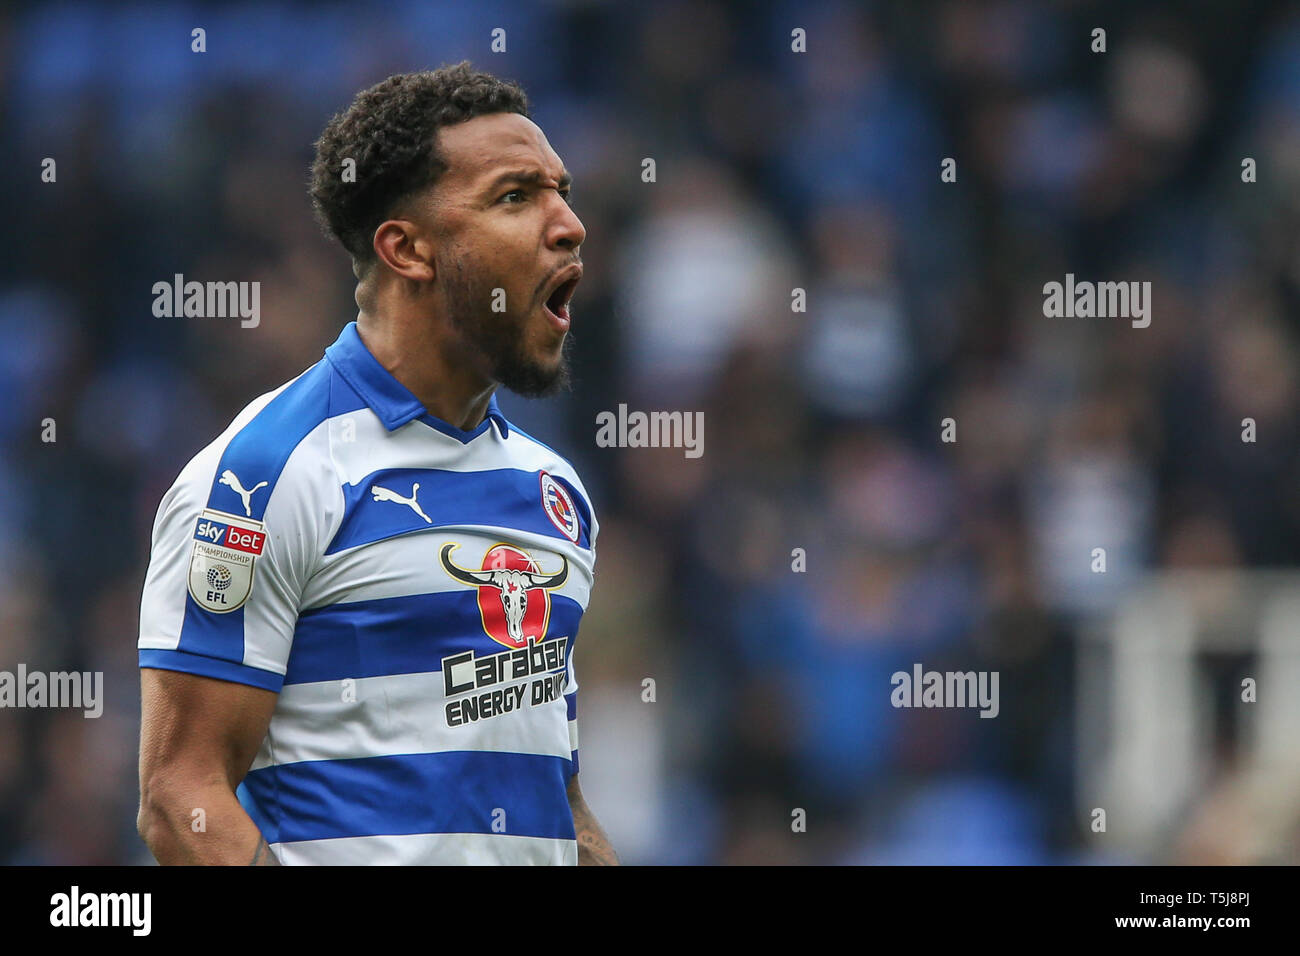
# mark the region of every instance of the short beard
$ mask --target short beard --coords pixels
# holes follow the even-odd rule
[[[489,289],[474,289],[457,264],[455,272],[444,271],[446,281],[446,294],[451,322],[468,346],[485,358],[493,380],[519,395],[531,398],[546,397],[572,388],[569,361],[572,335],[566,335],[558,362],[554,368],[546,369],[527,356],[522,329],[523,320],[508,312],[495,312],[482,306],[493,298]]]
[[[472,345],[483,353],[491,364],[493,378],[509,390],[524,397],[533,398],[547,397],[571,389],[569,361],[571,335],[567,335],[561,346],[560,358],[554,368],[547,369],[527,357],[523,347],[523,338],[516,323],[504,313],[490,313],[492,318],[478,324],[471,338]]]

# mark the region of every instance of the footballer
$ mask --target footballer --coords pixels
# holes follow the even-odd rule
[[[394,76],[362,92],[328,124],[316,145],[310,190],[319,219],[351,256],[359,311],[313,367],[254,401],[183,469],[159,505],[142,599],[138,652],[142,686],[139,831],[162,864],[618,864],[614,849],[583,799],[579,779],[574,645],[592,585],[598,524],[590,497],[571,463],[503,417],[495,389],[542,397],[568,385],[566,341],[586,230],[569,204],[571,177],[530,114],[523,89],[465,64]]]

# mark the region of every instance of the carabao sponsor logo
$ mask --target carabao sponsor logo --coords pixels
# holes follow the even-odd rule
[[[486,553],[479,569],[462,568],[451,561],[450,555],[459,545],[445,544],[440,551],[440,563],[447,574],[460,583],[477,589],[478,604],[485,633],[499,643],[512,648],[527,647],[529,637],[541,641],[545,635],[550,613],[550,590],[562,586],[568,577],[568,559],[560,555],[561,569],[554,573],[544,573],[526,551],[504,544],[495,545]]]

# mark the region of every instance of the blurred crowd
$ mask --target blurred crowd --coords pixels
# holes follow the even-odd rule
[[[536,120],[575,177],[573,203],[586,228],[586,276],[574,302],[574,391],[540,403],[502,395],[505,414],[575,462],[601,519],[595,592],[576,646],[583,790],[628,863],[1019,863],[1192,861],[1173,834],[1153,861],[1090,834],[1076,776],[1075,642],[1153,569],[1290,567],[1300,552],[1297,296],[1300,291],[1300,6],[1262,3],[907,2],[396,2],[385,4],[56,3],[0,13],[5,229],[0,288],[0,668],[103,671],[107,700],[97,721],[73,711],[0,710],[0,863],[148,863],[135,829],[139,711],[136,648],[139,600],[156,505],[182,465],[252,399],[310,366],[355,313],[348,259],[314,225],[305,186],[312,145],[328,117],[385,75],[465,59],[526,86]],[[998,670],[1001,713],[891,707],[890,674],[919,662],[933,670]],[[262,282],[261,320],[154,318],[151,287],[173,277]],[[1043,283],[1078,278],[1152,282],[1152,322],[1043,316]],[[618,408],[704,411],[703,450],[596,447],[595,416]],[[1106,574],[1089,569],[1092,548],[1106,548]],[[57,182],[40,182],[43,158],[57,160]],[[506,53],[488,50],[495,27],[506,30]],[[193,27],[206,30],[206,53],[191,52]],[[793,28],[806,30],[806,52],[791,51]]]

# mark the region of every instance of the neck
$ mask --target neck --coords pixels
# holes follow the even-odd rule
[[[398,315],[377,316],[362,309],[357,318],[358,332],[362,342],[379,363],[417,398],[431,415],[462,430],[471,431],[483,421],[496,384],[476,371],[471,356],[463,355],[442,323],[414,321]]]

